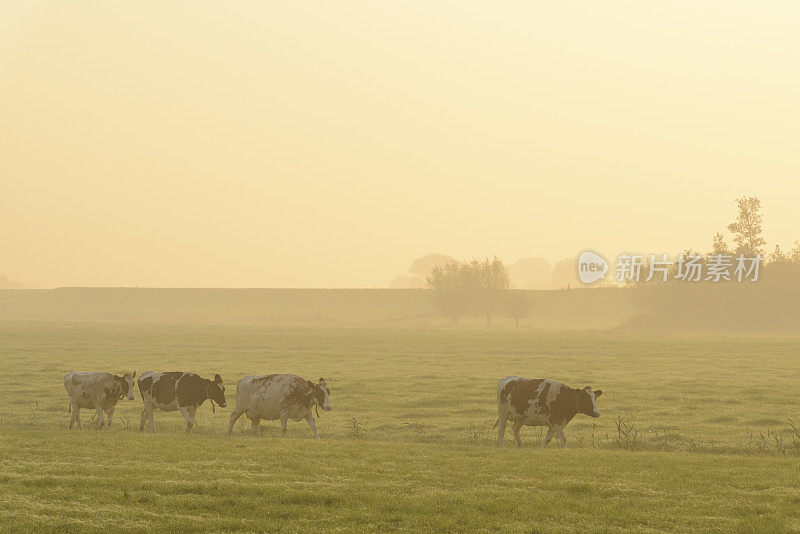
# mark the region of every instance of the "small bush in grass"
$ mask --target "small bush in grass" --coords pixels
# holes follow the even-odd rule
[[[351,417],[346,426],[346,435],[352,438],[359,439],[369,439],[369,434],[367,428],[370,422],[370,418],[360,420],[355,417]]]

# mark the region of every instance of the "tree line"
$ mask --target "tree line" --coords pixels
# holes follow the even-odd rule
[[[576,271],[576,257],[563,258],[552,264],[542,257],[523,257],[514,261],[504,262],[509,271],[512,287],[520,289],[560,289],[577,286],[579,282]],[[432,253],[413,260],[407,271],[396,276],[388,284],[390,288],[403,289],[428,288],[427,279],[433,267],[442,266],[450,262],[456,261],[454,257],[439,253]]]
[[[634,303],[641,314],[628,323],[632,326],[660,329],[703,329],[745,331],[800,331],[800,242],[796,240],[790,250],[784,251],[778,244],[767,254],[763,226],[762,202],[756,197],[736,198],[737,211],[735,220],[726,226],[732,240],[732,246],[721,231],[712,236],[710,251],[703,259],[704,264],[713,256],[753,258],[760,258],[757,280],[740,282],[734,277],[711,280],[704,278],[694,282],[681,281],[674,276],[677,266],[672,268],[666,283],[658,276],[649,281],[634,283]],[[696,251],[687,249],[681,254],[685,257],[702,255]]]
[[[721,231],[711,238],[711,247],[706,255],[687,248],[680,254],[685,257],[696,256],[705,264],[709,256],[760,258],[758,280],[740,282],[732,278],[713,281],[703,278],[695,282],[682,281],[676,277],[677,263],[670,267],[666,283],[660,276],[648,281],[643,279],[624,284],[630,287],[639,315],[628,322],[628,326],[655,329],[771,330],[800,331],[800,243],[796,240],[790,249],[784,251],[778,244],[767,254],[763,228],[762,204],[756,196],[736,199],[737,212],[734,221],[726,226],[732,245]],[[437,309],[456,324],[462,316],[484,316],[488,326],[497,314],[502,312],[518,325],[520,320],[530,316],[533,305],[531,292],[514,289],[508,267],[497,257],[462,261],[432,255],[419,260],[432,263],[426,283]],[[649,267],[646,259],[641,272],[646,273]],[[573,262],[569,265],[575,275],[577,266]]]
[[[529,316],[532,306],[527,292],[511,289],[511,280],[507,266],[497,257],[462,261],[452,260],[441,266],[435,265],[427,278],[427,286],[434,290],[433,294],[434,302],[442,314],[450,318],[455,325],[463,315],[480,315],[485,317],[487,325],[491,325],[492,318],[499,309],[514,319],[518,327],[520,319]]]

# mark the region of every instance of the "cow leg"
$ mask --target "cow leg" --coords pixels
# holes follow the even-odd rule
[[[507,418],[503,415],[499,415],[498,420],[498,445],[502,448],[504,441],[504,436],[507,422]]]
[[[75,418],[76,421],[79,429],[83,429],[80,414],[80,408],[78,408],[74,410]]]
[[[195,423],[195,418],[198,407],[197,406],[187,407],[187,412],[188,412],[192,422],[192,426],[193,426],[197,423]]]
[[[154,410],[152,406],[151,406],[149,410],[149,416],[148,416],[150,424],[151,430],[151,432],[155,433],[154,420]]]
[[[567,442],[564,430],[564,428],[559,426],[557,429],[558,434],[558,438],[560,442],[564,448],[567,448]]]
[[[76,404],[76,409],[72,410],[71,418],[70,421],[69,425],[69,429],[72,429],[74,423],[77,419],[77,418],[79,411],[79,407],[78,409]]]
[[[183,416],[187,425],[185,433],[189,433],[190,432],[194,423],[193,418],[190,414],[188,409],[185,407],[179,407],[179,411]]]
[[[281,412],[281,435],[284,439],[287,428],[288,414],[285,412]]]
[[[153,405],[152,400],[148,399],[143,393],[142,397],[143,403],[143,407],[142,412],[140,418],[140,431],[144,431],[143,430],[149,419],[151,423],[151,431],[155,432],[154,431],[154,426],[152,422],[153,409]]]
[[[236,422],[241,416],[244,412],[245,411],[238,411],[238,409],[235,409],[231,414],[230,418],[228,434],[231,435],[232,433],[233,427]]]
[[[513,433],[517,444],[521,449],[522,445],[522,441],[520,435],[520,431],[523,425],[521,421],[514,421],[513,426]]]
[[[106,410],[107,420],[107,426],[109,431],[111,430],[112,420],[113,415],[115,410],[115,406],[112,406],[110,409]]]
[[[96,409],[97,416],[99,424],[99,429],[102,429],[105,423],[104,421],[103,412],[102,406],[98,405]]]
[[[320,439],[318,433],[315,421],[312,414],[310,416],[306,418],[307,421],[314,434],[315,439]]]
[[[550,426],[542,443],[542,447],[545,448],[551,440],[555,432],[555,428],[554,426]]]
[[[251,421],[251,428],[255,436],[258,437],[260,436],[260,423],[261,419],[257,417],[254,417]]]

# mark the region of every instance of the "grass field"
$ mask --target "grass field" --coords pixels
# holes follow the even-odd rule
[[[0,462],[0,524],[6,530],[239,531],[354,531],[420,530],[429,531],[724,531],[767,532],[800,530],[800,439],[788,421],[800,422],[800,338],[771,336],[657,335],[604,331],[353,326],[349,327],[69,322],[0,321]],[[206,403],[198,413],[199,429],[187,437],[179,414],[156,413],[157,435],[137,431],[141,400],[119,403],[113,432],[68,430],[67,398],[61,382],[66,371],[81,369],[122,371],[177,368],[222,375],[228,385],[229,406],[214,413]],[[538,449],[539,429],[524,428],[525,449],[516,449],[510,437],[504,450],[494,446],[495,381],[508,374],[559,379],[573,386],[591,385],[603,389],[600,420],[578,416],[567,429],[570,450]],[[304,423],[290,423],[286,441],[279,438],[278,422],[262,423],[263,438],[253,438],[243,417],[231,438],[225,434],[238,376],[253,373],[292,372],[314,379],[324,375],[330,382],[334,412],[321,413],[319,443]]]
[[[409,289],[161,289],[135,288],[57,288],[52,290],[0,290],[0,321],[16,320],[191,324],[222,324],[276,326],[343,326],[424,327],[449,323],[439,315],[427,290]],[[614,288],[590,289],[525,291],[533,304],[531,316],[521,321],[521,327],[543,329],[575,329],[613,327],[634,314],[628,291]],[[462,326],[483,326],[483,317],[464,317],[459,321]],[[500,314],[493,320],[496,326],[511,326],[514,320]]]

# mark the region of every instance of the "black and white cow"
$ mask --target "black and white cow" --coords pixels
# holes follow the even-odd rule
[[[140,422],[140,431],[144,429],[145,422],[149,419],[151,431],[155,431],[153,415],[154,408],[166,411],[180,411],[187,423],[186,432],[190,432],[195,423],[194,420],[197,409],[209,398],[213,407],[215,402],[221,407],[226,407],[225,390],[220,374],[216,374],[214,380],[205,379],[192,372],[158,372],[146,371],[138,378],[138,383],[144,405]]]
[[[236,406],[230,418],[229,433],[232,433],[234,424],[243,413],[250,419],[254,434],[259,435],[259,425],[261,420],[281,420],[281,435],[285,437],[288,418],[298,422],[302,419],[306,419],[317,440],[319,436],[311,407],[322,406],[324,411],[330,411],[332,407],[330,401],[330,390],[325,379],[321,377],[317,384],[292,374],[270,374],[272,375],[248,376],[238,380]]]
[[[111,428],[113,414],[117,403],[122,397],[132,401],[134,397],[134,380],[136,373],[119,376],[105,372],[83,372],[78,371],[68,373],[64,379],[64,385],[69,397],[69,411],[72,415],[70,421],[69,428],[73,429],[73,425],[76,421],[79,429],[83,427],[80,417],[80,410],[84,408],[96,409],[98,421],[101,429],[105,424],[103,413],[107,414],[107,427]]]
[[[556,381],[543,379],[530,379],[513,376],[498,380],[497,389],[498,418],[493,425],[498,428],[498,443],[502,447],[507,419],[512,420],[514,436],[518,446],[522,446],[520,432],[521,426],[545,426],[549,427],[542,446],[547,446],[555,433],[565,449],[567,445],[564,429],[574,416],[580,413],[596,418],[600,416],[595,399],[602,394],[601,390],[593,390],[588,386],[582,389],[574,389]]]

